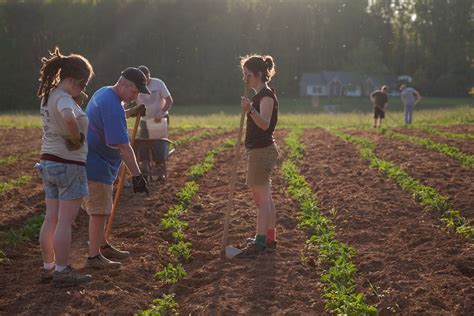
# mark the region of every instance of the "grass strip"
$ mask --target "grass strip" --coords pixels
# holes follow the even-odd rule
[[[31,182],[32,178],[31,176],[24,175],[17,178],[7,182],[0,182],[0,193],[2,193],[11,189],[21,186],[30,182]]]
[[[44,219],[44,214],[40,214],[32,217],[28,219],[23,227],[17,230],[12,230],[5,232],[0,233],[0,264],[7,260],[4,249],[14,247],[20,243],[38,238],[40,229]]]
[[[459,211],[452,208],[448,202],[448,197],[441,195],[433,188],[422,184],[415,179],[411,177],[401,168],[393,162],[383,160],[378,158],[375,153],[375,144],[368,138],[353,136],[340,131],[332,130],[331,132],[338,137],[346,141],[357,145],[362,158],[370,162],[370,166],[396,182],[402,189],[411,194],[416,201],[424,205],[430,209],[440,214],[441,220],[447,227],[466,237],[471,241],[474,239],[474,228],[468,223],[467,219],[461,216]]]
[[[474,156],[467,154],[456,148],[448,145],[435,142],[427,138],[423,138],[399,133],[388,130],[384,130],[382,133],[392,138],[410,142],[416,144],[420,145],[430,150],[436,151],[443,154],[448,157],[459,161],[467,167],[474,168]]]
[[[178,202],[167,211],[162,219],[160,224],[162,228],[169,232],[173,238],[173,242],[167,250],[172,256],[174,260],[161,268],[154,276],[158,278],[165,284],[173,284],[186,277],[186,272],[182,264],[191,258],[191,243],[185,241],[185,237],[184,228],[188,227],[188,223],[180,219],[181,215],[185,213],[194,196],[198,193],[199,187],[196,181],[207,173],[214,165],[215,159],[215,155],[225,150],[225,149],[234,147],[235,141],[226,141],[223,146],[216,147],[209,150],[201,163],[192,166],[187,173],[191,180],[187,181],[182,188],[176,195]],[[174,301],[175,293],[168,293],[159,298],[155,299],[148,309],[137,312],[136,315],[146,316],[151,315],[163,315],[178,314],[178,304]]]
[[[318,205],[318,200],[307,181],[300,173],[297,163],[303,156],[304,148],[298,139],[302,130],[294,129],[285,140],[289,148],[289,159],[284,162],[282,167],[283,175],[288,184],[288,192],[299,205],[299,225],[308,235],[306,242],[308,250],[318,253],[321,264],[328,267],[320,278],[323,283],[324,296],[326,299],[325,308],[336,315],[376,315],[376,308],[365,303],[365,295],[361,293],[356,293],[355,288],[356,266],[351,260],[356,253],[353,248],[336,239],[335,234],[335,227],[331,220],[323,215]]]
[[[447,132],[437,129],[430,127],[421,128],[421,130],[422,130],[435,135],[450,139],[474,139],[474,134],[470,133],[455,133]]]

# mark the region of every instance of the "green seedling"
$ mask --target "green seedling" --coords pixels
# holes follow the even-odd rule
[[[303,156],[304,148],[299,142],[300,130],[293,130],[285,140],[290,150],[289,159],[284,162],[282,166],[283,176],[288,184],[288,192],[299,205],[300,212],[298,216],[299,227],[306,231],[308,238],[306,242],[306,250],[315,252],[318,256],[318,262],[327,264],[329,267],[321,277],[324,287],[325,307],[332,313],[344,315],[376,315],[377,311],[375,307],[367,305],[364,301],[365,297],[363,293],[355,293],[355,277],[356,271],[355,266],[350,259],[356,254],[354,249],[335,239],[335,228],[330,219],[323,215],[318,205],[318,200],[304,177],[300,174],[297,163]],[[301,254],[302,260],[307,257]]]

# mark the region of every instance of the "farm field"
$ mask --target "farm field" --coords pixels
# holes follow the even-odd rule
[[[45,208],[41,182],[34,169],[41,143],[41,129],[35,128],[0,128],[0,143],[3,149],[0,155],[0,285],[0,314],[131,314],[146,310],[166,314],[245,314],[249,315],[278,314],[322,315],[343,312],[354,315],[366,310],[368,314],[467,315],[474,313],[474,164],[474,124],[456,109],[442,117],[440,112],[426,112],[421,125],[406,129],[386,120],[386,129],[379,131],[370,128],[370,116],[350,114],[341,117],[326,115],[282,115],[275,137],[280,148],[280,160],[273,174],[273,196],[277,211],[278,250],[255,258],[224,260],[219,256],[233,155],[232,145],[227,142],[237,138],[237,116],[213,117],[176,117],[174,125],[186,121],[187,127],[174,132],[170,136],[176,143],[176,151],[167,163],[168,179],[165,183],[152,182],[148,198],[124,190],[114,224],[113,243],[133,253],[119,270],[103,272],[82,269],[87,255],[88,216],[81,210],[74,227],[71,264],[79,270],[94,275],[92,284],[64,290],[39,283],[39,272],[42,261],[37,239],[38,226]],[[247,238],[254,234],[255,208],[250,192],[245,184],[245,155],[242,149],[229,240],[235,247],[243,247]],[[320,229],[320,222],[329,227],[330,246],[342,245],[344,264],[332,259]],[[172,226],[168,220],[174,215],[180,227]],[[335,288],[349,286],[336,297]],[[321,220],[314,228],[310,219]],[[301,176],[300,181],[291,181],[295,176]],[[355,299],[357,308],[349,306]]]

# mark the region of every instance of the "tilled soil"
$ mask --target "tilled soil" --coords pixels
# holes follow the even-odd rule
[[[463,152],[467,154],[474,155],[474,140],[470,139],[451,139],[444,137],[435,135],[431,133],[420,130],[414,129],[407,129],[399,128],[397,129],[393,129],[397,132],[409,135],[418,137],[431,139],[432,141],[451,146],[457,148]]]
[[[186,172],[190,166],[200,162],[208,150],[223,143],[228,137],[235,138],[235,132],[179,147],[167,163],[169,180],[165,183],[151,183],[151,194],[149,198],[126,191],[122,195],[114,225],[113,244],[132,252],[131,258],[124,260],[121,270],[104,272],[81,270],[94,276],[93,283],[75,288],[59,289],[38,283],[41,255],[36,240],[6,251],[11,262],[0,266],[0,314],[10,315],[71,314],[130,314],[146,307],[153,299],[171,291],[175,291],[181,314],[248,314],[252,315],[287,314],[324,315],[320,278],[322,269],[311,262],[303,261],[305,235],[297,226],[297,206],[286,193],[287,184],[283,181],[279,164],[273,176],[273,196],[277,210],[278,250],[274,253],[267,253],[254,258],[223,260],[220,256],[223,221],[229,193],[228,183],[232,166],[232,148],[217,155],[214,168],[198,181],[200,189],[183,219],[190,223],[185,235],[192,244],[193,258],[184,265],[188,275],[170,289],[153,276],[162,264],[167,264],[171,259],[167,253],[170,237],[159,226],[161,217],[176,201],[175,195],[188,179]],[[319,197],[322,211],[333,220],[337,230],[337,238],[356,248],[357,291],[366,293],[368,302],[378,307],[381,315],[395,313],[414,315],[468,315],[474,312],[474,250],[462,237],[446,231],[435,214],[423,213],[423,208],[391,181],[369,167],[367,162],[361,159],[356,148],[321,129],[306,130],[302,138],[307,148],[300,168]],[[256,211],[252,196],[245,184],[245,155],[242,154],[230,229],[229,244],[242,248],[246,244],[245,239],[255,234]],[[25,187],[1,196],[0,229],[21,223],[27,216],[44,209],[42,190],[40,182],[33,187]],[[87,252],[87,215],[81,212],[74,226],[71,264],[79,269],[83,266]],[[456,195],[451,197],[453,203],[474,204],[472,194],[465,199]],[[416,164],[433,158],[421,149],[424,160],[414,154],[409,158]],[[278,131],[277,138],[285,157],[283,138],[287,131]],[[445,169],[452,165],[453,172],[466,171],[450,159]],[[32,211],[19,211],[16,217],[10,214],[15,205]],[[435,177],[444,177],[446,182],[456,181],[443,172]],[[412,175],[421,181],[424,174]],[[427,173],[429,182],[434,176]]]
[[[39,270],[42,264],[40,250],[37,241],[24,243],[13,249],[7,249],[7,256],[11,262],[0,266],[0,312],[7,315],[16,314],[34,315],[43,314],[85,314],[89,313],[130,314],[146,307],[156,295],[155,290],[159,289],[159,282],[153,277],[160,264],[169,260],[166,253],[167,243],[159,226],[162,215],[175,201],[175,195],[187,179],[186,172],[190,166],[203,159],[208,149],[223,143],[232,133],[200,141],[198,146],[189,143],[180,146],[167,163],[169,180],[165,183],[151,183],[151,197],[147,197],[129,192],[123,192],[115,220],[113,244],[132,252],[132,256],[124,261],[121,269],[117,271],[101,272],[80,269],[84,265],[87,253],[88,226],[88,216],[81,211],[74,226],[71,259],[71,264],[82,272],[92,274],[94,279],[91,284],[69,289],[55,289],[49,284],[39,284]]]
[[[39,151],[41,144],[42,130],[38,128],[29,128],[21,129],[13,128],[9,129],[1,128],[0,131],[0,145],[2,149],[0,153],[0,158],[4,158],[7,156],[11,156],[15,155],[22,156],[30,153],[33,151]]]
[[[277,231],[279,243],[277,253],[267,253],[254,258],[234,258],[230,260],[220,258],[224,214],[226,209],[229,190],[228,184],[232,165],[232,151],[227,151],[216,163],[216,167],[210,171],[200,185],[199,197],[184,217],[189,223],[188,234],[193,244],[193,260],[185,266],[188,276],[177,284],[177,298],[181,314],[207,314],[228,315],[238,314],[249,315],[294,314],[319,315],[324,314],[320,280],[321,270],[313,266],[303,264],[301,258],[304,249],[305,235],[297,226],[297,206],[285,192],[286,183],[283,182],[279,164],[273,176],[273,197],[277,212]],[[239,166],[234,208],[231,214],[229,244],[242,248],[246,245],[246,239],[255,235],[256,208],[251,193],[245,183],[246,160],[244,156]],[[277,133],[278,143],[283,144],[283,133]]]
[[[468,133],[473,134],[474,132],[474,124],[462,124],[458,125],[440,126],[434,126],[434,128],[444,131],[452,133]]]
[[[409,175],[425,185],[431,186],[441,194],[447,196],[451,204],[455,209],[460,211],[462,215],[472,221],[474,220],[474,169],[465,166],[459,161],[448,157],[438,152],[427,149],[419,145],[404,141],[396,140],[382,135],[367,131],[348,131],[354,135],[368,137],[374,141],[376,145],[376,154],[382,159],[394,162],[406,171]]]
[[[466,315],[473,312],[474,290],[472,279],[474,275],[474,253],[472,248],[463,238],[441,230],[439,221],[434,215],[423,213],[423,207],[416,203],[409,194],[402,191],[397,185],[369,167],[367,162],[361,159],[355,147],[339,139],[322,129],[304,131],[303,140],[306,148],[301,170],[311,184],[319,198],[322,211],[327,215],[332,217],[337,230],[337,238],[355,248],[357,252],[355,260],[358,270],[358,287],[368,290],[368,302],[377,306],[382,315],[394,312],[404,315]]]

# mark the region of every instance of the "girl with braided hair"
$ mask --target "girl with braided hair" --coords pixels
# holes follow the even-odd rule
[[[84,90],[94,73],[90,61],[78,54],[62,55],[57,46],[48,56],[41,59],[42,64],[39,78],[40,84],[37,95],[41,100],[41,111],[43,130],[42,144],[40,154],[40,162],[37,167],[42,177],[45,194],[46,214],[40,233],[39,239],[44,265],[41,271],[41,283],[52,282],[55,287],[64,287],[77,285],[91,280],[91,275],[81,275],[75,272],[68,262],[71,240],[71,226],[75,219],[83,199],[88,193],[85,165],[87,154],[86,134],[88,127],[88,118],[76,101],[84,95]]]
[[[249,238],[249,243],[243,254],[256,254],[266,250],[276,248],[276,212],[271,193],[271,175],[279,154],[273,134],[278,120],[278,100],[273,90],[268,85],[276,71],[272,56],[251,55],[242,58],[241,66],[247,87],[255,91],[256,95],[251,100],[242,96],[241,106],[247,113],[247,121],[245,143],[248,158],[247,183],[251,190],[257,207],[257,213],[256,234],[255,238]]]

